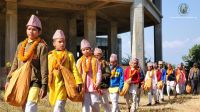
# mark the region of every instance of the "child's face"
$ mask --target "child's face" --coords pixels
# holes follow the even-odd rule
[[[28,26],[26,30],[27,35],[29,39],[33,39],[32,40],[36,38],[40,35],[41,31],[39,31],[37,27],[32,26]]]
[[[81,49],[83,55],[86,56],[86,57],[91,55],[91,48],[88,47],[86,48]]]
[[[110,65],[114,67],[118,66],[117,65],[117,60],[113,61],[114,60],[110,60]]]
[[[65,39],[61,38],[59,38],[54,40],[53,41],[53,46],[54,46],[56,50],[64,50],[65,48]]]
[[[99,61],[102,57],[102,56],[99,52],[98,54],[95,54],[95,56]]]
[[[148,70],[151,71],[153,67],[152,66],[148,66]]]

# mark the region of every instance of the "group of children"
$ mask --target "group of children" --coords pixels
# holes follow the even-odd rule
[[[47,94],[47,88],[49,88],[49,102],[54,108],[54,112],[65,112],[65,103],[68,98],[67,89],[65,83],[66,80],[63,77],[62,66],[69,70],[73,74],[78,92],[83,94],[82,107],[82,112],[100,112],[99,103],[101,103],[103,107],[105,112],[119,112],[118,100],[121,92],[125,91],[125,94],[123,94],[130,112],[135,112],[139,106],[141,90],[142,86],[147,92],[148,90],[149,104],[147,105],[152,105],[152,95],[154,96],[155,102],[157,105],[160,99],[164,102],[164,97],[163,92],[165,83],[167,86],[167,93],[170,97],[170,90],[178,89],[176,93],[182,94],[181,93],[184,87],[185,77],[185,71],[179,65],[177,71],[174,71],[169,63],[167,71],[163,67],[163,62],[161,61],[158,62],[158,66],[154,63],[148,63],[148,69],[145,76],[142,69],[139,65],[139,60],[136,58],[132,58],[129,63],[129,65],[124,72],[122,68],[118,64],[118,59],[116,54],[111,54],[109,62],[105,61],[103,58],[103,51],[99,48],[95,48],[93,53],[90,43],[84,38],[81,42],[81,51],[83,55],[76,62],[72,53],[65,49],[66,43],[66,38],[62,30],[56,30],[53,36],[53,45],[55,49],[49,52],[46,44],[44,40],[39,37],[42,31],[42,26],[40,21],[36,15],[32,15],[26,26],[27,38],[22,42],[18,45],[10,73],[8,75],[7,82],[5,86],[5,90],[13,83],[9,81],[13,76],[13,72],[21,68],[27,61],[31,61],[30,84],[30,88],[20,88],[23,89],[28,89],[28,93],[26,97],[26,102],[22,106],[23,111],[28,112],[37,112],[37,104],[40,98],[44,98]],[[112,104],[112,108],[111,109],[109,102],[109,98]],[[191,78],[195,78],[192,75]]]

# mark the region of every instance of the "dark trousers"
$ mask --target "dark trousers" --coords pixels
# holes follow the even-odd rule
[[[192,81],[191,79],[192,90],[193,94],[197,94],[198,82],[198,80],[193,79]]]

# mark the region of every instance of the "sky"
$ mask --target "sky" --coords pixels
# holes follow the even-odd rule
[[[200,11],[199,13],[200,8],[199,3],[200,5],[200,0],[162,0],[162,13],[163,17],[162,22],[162,34],[163,60],[165,61],[176,65],[182,62],[183,62],[182,57],[183,56],[188,54],[190,48],[196,44],[200,44]],[[154,61],[154,37],[153,26],[144,29],[145,50],[145,57],[146,57],[152,61]],[[122,57],[126,57],[131,54],[131,41],[130,32],[125,33],[119,34],[119,37],[122,38]],[[180,15],[179,11],[179,7],[181,3],[185,3],[188,5],[189,9],[187,15]]]

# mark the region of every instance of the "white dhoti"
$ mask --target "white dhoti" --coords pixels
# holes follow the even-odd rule
[[[174,93],[175,95],[175,85],[176,85],[175,81],[167,81],[167,93],[169,97],[170,95],[170,94],[171,89]]]
[[[157,94],[156,96],[157,90],[155,89],[151,89],[148,93],[148,99],[150,104],[152,104],[152,95],[154,98],[155,103],[157,100],[157,96],[156,98]]]
[[[130,112],[136,112],[137,97],[138,85],[131,84],[129,88],[129,90],[127,94],[125,95],[126,103],[128,107],[129,109],[130,107]]]
[[[65,105],[66,101],[64,100],[57,100],[54,107],[54,111],[52,112],[65,112]]]
[[[29,91],[28,98],[27,96],[27,101],[25,107],[25,112],[37,112],[37,104],[39,100],[39,94],[40,88],[38,87],[31,87]]]
[[[109,95],[109,93],[107,89],[102,89],[102,96],[100,96],[100,100],[102,105],[104,109],[104,112],[110,112],[111,111],[108,97]]]
[[[117,93],[110,93],[110,99],[112,103],[112,108],[111,112],[120,112],[118,104],[119,95],[118,91]]]
[[[99,102],[99,96],[97,92],[86,92],[84,96],[84,100],[82,104],[83,108],[82,106],[82,112],[91,112],[90,108],[91,110],[92,107],[92,112],[100,112],[99,104],[100,100]],[[90,107],[91,105],[91,108]]]

